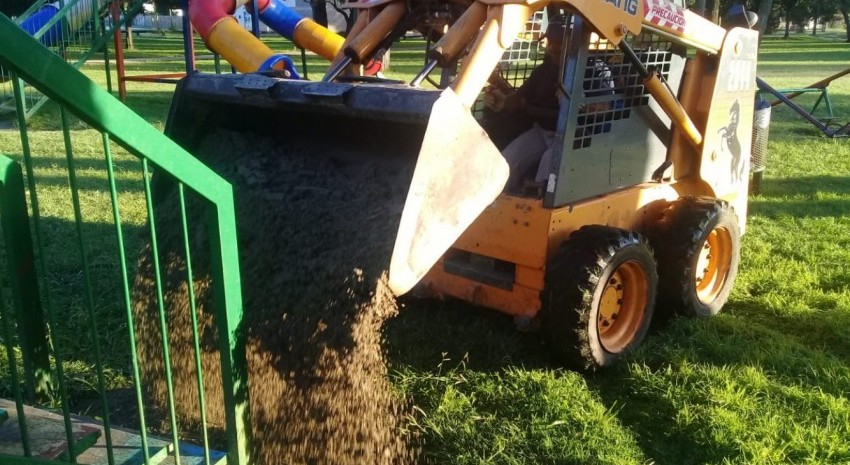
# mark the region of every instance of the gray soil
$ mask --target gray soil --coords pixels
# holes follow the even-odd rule
[[[299,146],[283,141],[221,131],[204,141],[199,150],[206,162],[234,184],[245,314],[243,333],[247,343],[248,382],[256,459],[262,464],[295,463],[322,464],[402,464],[416,462],[415,448],[402,433],[407,407],[389,385],[381,338],[385,322],[397,313],[397,304],[386,285],[388,263],[412,170],[407,163],[352,162],[331,140],[324,146],[314,140]],[[199,413],[185,264],[177,199],[173,192],[159,202],[155,211],[178,414],[183,434],[198,437]],[[202,207],[190,195],[188,210],[194,280],[199,315],[207,418],[214,431],[224,424],[221,378],[208,259],[209,246]],[[167,405],[155,286],[148,248],[142,253],[134,289],[134,311],[145,390],[154,408],[151,419]]]

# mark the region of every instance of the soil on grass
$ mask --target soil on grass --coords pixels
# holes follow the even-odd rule
[[[404,464],[416,461],[415,448],[402,433],[408,406],[390,388],[381,342],[383,324],[397,313],[397,304],[387,287],[387,268],[412,171],[410,163],[388,161],[363,163],[330,140],[285,141],[219,130],[199,147],[204,161],[234,184],[245,318],[238,334],[245,338],[253,443],[258,463]],[[176,404],[183,429],[198,432],[200,420],[187,276],[178,198],[173,191],[158,202],[155,211],[167,327],[174,378]],[[224,424],[222,387],[213,292],[210,284],[209,245],[203,206],[190,194],[187,201],[195,295],[198,313],[207,421],[218,433]],[[151,253],[149,247],[142,252],[134,288],[134,309],[145,390],[160,417],[167,406],[160,325]]]

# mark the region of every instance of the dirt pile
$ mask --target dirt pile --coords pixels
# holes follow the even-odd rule
[[[381,348],[381,332],[384,322],[397,312],[396,303],[386,285],[386,270],[413,167],[400,163],[357,163],[338,152],[333,159],[323,156],[329,148],[313,142],[297,147],[291,143],[224,132],[208,138],[200,149],[208,163],[234,184],[245,312],[250,401],[256,457],[261,464],[295,463],[336,464],[399,464],[415,462],[414,452],[399,432],[405,413],[403,403],[392,393]],[[185,264],[176,195],[170,195],[156,210],[172,359],[175,372],[176,404],[185,430],[196,431],[199,419]],[[202,209],[197,202],[189,201],[192,261],[198,303],[207,412],[211,425],[223,426],[221,382],[208,262],[208,242]],[[151,261],[147,252],[142,256],[134,290],[134,308],[146,389],[156,406],[166,407],[165,385],[153,381],[163,379],[162,352]],[[274,148],[286,146],[285,155]]]

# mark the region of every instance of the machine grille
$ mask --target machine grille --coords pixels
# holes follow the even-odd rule
[[[591,39],[583,75],[582,86],[584,93],[584,103],[580,105],[576,131],[572,148],[579,149],[591,147],[593,135],[610,132],[612,121],[630,118],[634,108],[649,105],[649,94],[636,70],[624,57],[622,53],[616,46],[594,34]],[[674,54],[672,42],[652,34],[642,34],[637,36],[631,35],[626,39],[635,51],[642,63],[650,70],[659,70],[664,79],[668,79]]]

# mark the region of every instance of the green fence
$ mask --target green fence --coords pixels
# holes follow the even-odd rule
[[[20,453],[0,452],[0,464],[41,463],[29,418],[33,406],[50,407],[62,425],[58,434],[64,453],[52,458],[73,461],[92,442],[77,431],[80,415],[97,417],[106,458],[103,463],[124,463],[125,445],[118,449],[112,427],[115,422],[138,433],[141,460],[153,464],[166,459],[188,464],[177,442],[183,436],[176,409],[169,349],[168,314],[163,293],[168,291],[161,268],[151,174],[175,180],[179,224],[168,224],[182,235],[186,265],[181,268],[189,295],[196,366],[192,374],[198,387],[204,386],[200,359],[199,336],[189,232],[202,231],[208,243],[208,266],[223,390],[223,433],[221,443],[228,464],[249,463],[250,421],[243,336],[240,332],[242,307],[233,195],[229,184],[12,22],[0,14],[0,43],[14,45],[0,47],[0,66],[11,74],[20,129],[20,152],[0,155],[0,271],[0,351],[6,352],[0,363],[0,397],[11,397],[21,443]],[[132,289],[137,256],[147,253],[152,266],[163,357],[164,375],[152,381],[142,377]],[[58,104],[57,130],[28,133],[25,120],[23,82]],[[197,389],[200,425],[191,425],[199,434],[194,438],[203,451],[201,463],[218,462],[209,449],[216,439],[207,436],[205,389]],[[144,382],[164,383],[168,404],[156,406],[163,412],[160,426],[146,424],[149,408]],[[199,222],[186,203],[201,204],[203,216]],[[116,418],[114,402],[124,398],[121,418]]]

